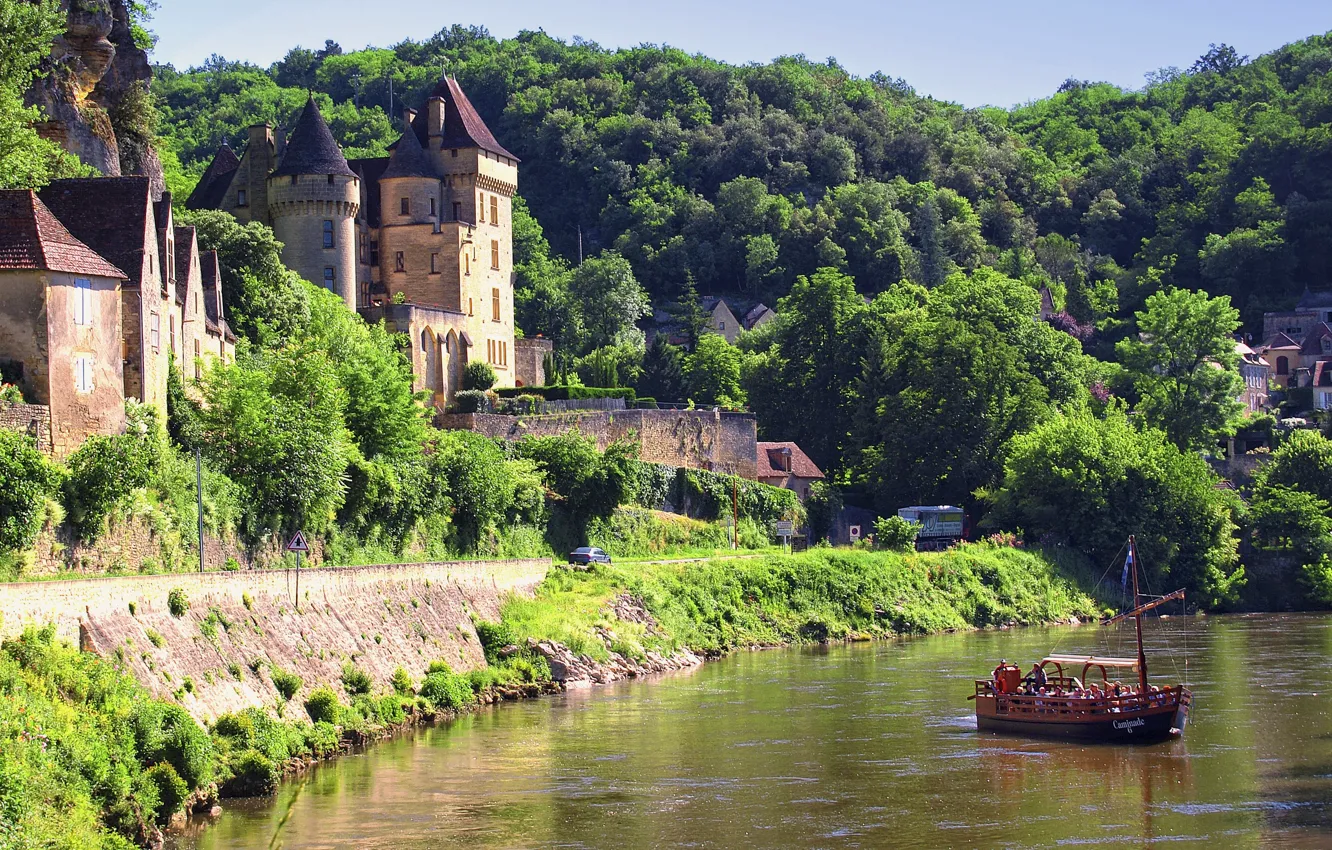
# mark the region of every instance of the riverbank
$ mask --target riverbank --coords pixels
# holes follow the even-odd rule
[[[796,555],[672,564],[613,565],[586,572],[553,570],[532,596],[511,594],[492,612],[475,611],[471,623],[486,664],[465,672],[448,658],[411,648],[389,675],[351,659],[308,681],[274,666],[241,667],[240,677],[270,683],[277,697],[217,717],[206,734],[180,706],[194,695],[188,689],[157,698],[130,674],[138,668],[113,652],[101,660],[54,641],[54,629],[5,642],[0,655],[0,801],[20,847],[26,842],[113,847],[152,843],[181,807],[210,811],[219,796],[270,792],[282,774],[399,728],[488,701],[525,696],[694,664],[742,647],[882,637],[1014,624],[1058,622],[1095,615],[1097,605],[1037,553],[977,543],[944,553],[902,554],[822,550]],[[330,621],[342,610],[385,609],[384,601],[369,593],[324,599]],[[212,623],[212,635],[180,636],[191,645],[245,634],[208,609],[194,625]],[[278,631],[299,621],[286,614],[259,628]]]

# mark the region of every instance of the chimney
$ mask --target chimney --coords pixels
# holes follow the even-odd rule
[[[408,107],[403,110],[403,117],[405,125],[410,125],[414,120],[418,113],[416,109]]]
[[[427,103],[428,117],[428,137],[433,138],[443,137],[443,133],[445,117],[445,102],[443,98],[436,96],[429,99]]]
[[[266,123],[250,126],[249,131],[249,140],[248,151],[252,157],[264,157],[273,155],[274,136],[272,127]]]

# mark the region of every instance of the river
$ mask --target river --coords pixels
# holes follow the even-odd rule
[[[970,714],[971,681],[1004,657],[1028,665],[1047,651],[1132,654],[1132,628],[1071,627],[964,633],[872,644],[743,653],[689,672],[504,706],[385,743],[313,771],[305,782],[287,783],[273,801],[230,801],[216,822],[174,842],[195,850],[266,847],[285,816],[279,840],[284,848],[587,847],[1026,847],[1087,846],[1332,847],[1332,617],[1311,614],[1156,619],[1146,623],[1154,682],[1186,678],[1196,694],[1193,718],[1183,740],[1137,748],[1076,745],[979,735]]]

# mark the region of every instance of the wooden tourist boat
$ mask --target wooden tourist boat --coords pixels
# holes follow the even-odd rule
[[[1128,564],[1133,580],[1134,608],[1102,622],[1104,626],[1132,618],[1136,625],[1137,658],[1064,655],[1048,655],[1024,678],[1019,666],[1002,661],[989,680],[976,680],[975,687],[976,719],[979,730],[1042,737],[1055,737],[1116,743],[1148,743],[1182,735],[1193,697],[1184,685],[1160,688],[1149,686],[1142,634],[1142,614],[1173,600],[1183,600],[1183,589],[1144,603],[1138,589],[1136,542],[1130,536]],[[1112,671],[1137,672],[1137,687],[1117,688],[1110,677]],[[1089,681],[1092,674],[1099,674],[1100,682]],[[1099,693],[1089,691],[1093,684]]]

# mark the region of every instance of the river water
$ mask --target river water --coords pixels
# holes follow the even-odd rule
[[[1307,614],[1157,619],[1146,624],[1154,682],[1185,680],[1195,689],[1195,710],[1185,739],[1135,749],[1032,741],[977,733],[966,696],[1001,656],[1028,666],[1046,652],[1133,654],[1131,628],[1087,626],[957,634],[874,644],[743,653],[690,672],[494,708],[381,745],[313,771],[305,782],[285,784],[275,801],[229,801],[217,823],[177,840],[180,847],[203,849],[268,847],[276,832],[283,848],[319,848],[922,847],[1191,846],[1332,848],[1332,617]]]

